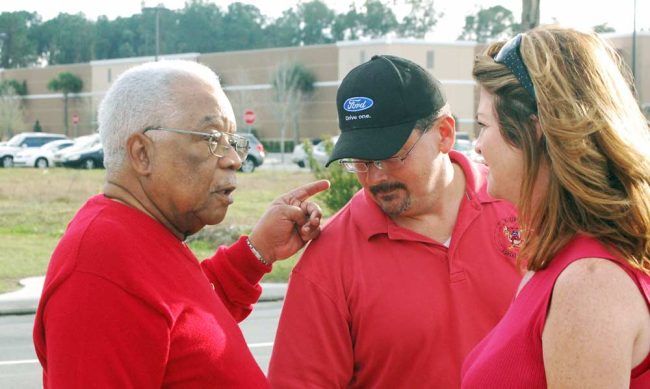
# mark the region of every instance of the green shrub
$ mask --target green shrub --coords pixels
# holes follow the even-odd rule
[[[265,140],[260,140],[264,147],[267,152],[272,153],[277,153],[281,152],[281,144],[280,140],[276,139],[263,139]],[[285,140],[285,153],[292,153],[294,146],[294,140]]]
[[[214,249],[215,242],[219,244],[230,245],[236,241],[243,234],[248,234],[250,229],[244,227],[229,225],[215,225],[211,226],[207,226],[187,239],[187,244],[199,241],[208,242]]]
[[[344,206],[361,187],[356,175],[348,172],[338,163],[333,163],[327,168],[320,164],[313,156],[313,146],[309,141],[304,141],[303,146],[308,159],[310,167],[317,179],[326,179],[330,181],[331,185],[330,189],[322,193],[319,197],[330,211],[334,213]],[[330,139],[327,138],[325,146],[328,156],[332,151],[334,146]]]

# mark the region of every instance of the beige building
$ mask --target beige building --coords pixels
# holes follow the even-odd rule
[[[431,72],[441,81],[458,122],[459,130],[473,133],[477,93],[471,74],[474,57],[482,48],[473,42],[436,42],[406,39],[381,39],[366,41],[339,42],[335,44],[203,54],[189,53],[161,57],[165,59],[184,59],[200,62],[212,68],[221,78],[225,90],[233,105],[240,131],[248,129],[243,120],[243,111],[250,110],[254,111],[256,119],[253,125],[261,138],[266,140],[293,139],[292,125],[284,125],[281,117],[282,107],[274,99],[274,92],[270,80],[278,65],[291,62],[301,63],[316,75],[315,92],[301,104],[299,126],[301,138],[324,137],[338,132],[335,98],[338,85],[349,70],[377,54],[390,54],[409,58]],[[38,120],[45,131],[64,133],[63,96],[47,90],[47,82],[63,71],[74,73],[84,81],[83,91],[69,99],[70,126],[68,136],[87,134],[96,131],[96,112],[103,95],[117,77],[128,68],[155,59],[152,57],[133,58],[92,61],[88,63],[45,67],[0,70],[0,79],[14,79],[27,82],[28,95],[24,98],[25,120],[28,129]],[[650,110],[650,33],[644,32],[636,35],[635,72],[640,104]],[[606,36],[614,44],[628,64],[632,64],[632,35],[611,34]]]

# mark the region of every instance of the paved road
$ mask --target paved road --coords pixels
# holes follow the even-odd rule
[[[25,315],[21,316],[0,316],[0,388],[9,389],[17,388],[21,389],[42,388],[41,375],[41,369],[34,352],[31,337],[34,315]],[[255,358],[263,371],[267,371],[273,341],[276,330],[282,302],[267,302],[258,304],[252,314],[241,324],[241,328]]]

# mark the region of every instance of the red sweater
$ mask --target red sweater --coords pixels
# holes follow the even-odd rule
[[[514,388],[547,388],[543,358],[542,335],[549,305],[556,279],[567,266],[578,259],[592,257],[609,259],[617,263],[621,263],[595,239],[579,236],[562,249],[547,268],[536,273],[523,288],[502,320],[486,338],[469,354],[463,365],[462,388]],[[642,363],[632,370],[630,388],[650,388],[650,353]],[[650,277],[642,273],[622,264],[623,268],[635,282],[650,306]]]
[[[474,166],[463,156],[454,153],[451,158],[463,168],[467,185],[452,234],[450,247],[395,224],[364,191],[360,192],[324,227],[319,239],[312,241],[292,273],[281,316],[269,369],[269,378],[273,387],[282,388],[454,388],[459,386],[461,364],[465,356],[489,331],[507,310],[521,277],[514,263],[516,220],[512,206],[487,196],[484,167]]]
[[[43,379],[45,388],[139,388],[181,387],[188,388],[228,387],[250,388],[267,387],[268,383],[251,355],[237,323],[248,315],[261,292],[258,282],[263,274],[271,269],[258,262],[241,239],[231,247],[220,247],[215,256],[199,264],[190,250],[160,223],[139,211],[99,195],[90,199],[75,216],[53,254],[48,270],[35,321],[34,340],[36,351],[43,368]]]

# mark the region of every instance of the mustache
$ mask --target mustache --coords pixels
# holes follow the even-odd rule
[[[390,183],[381,183],[370,187],[369,189],[373,195],[376,195],[382,192],[387,192],[398,189],[402,189],[406,190],[407,189],[405,184],[398,182],[394,182]]]

